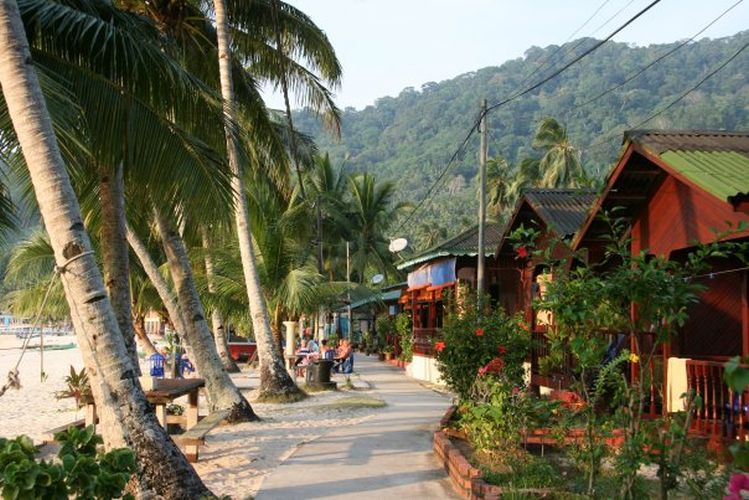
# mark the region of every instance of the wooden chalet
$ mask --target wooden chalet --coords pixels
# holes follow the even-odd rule
[[[536,387],[559,388],[566,383],[560,374],[540,374],[538,361],[547,354],[545,335],[551,317],[542,311],[534,311],[532,301],[544,289],[544,283],[553,278],[543,264],[534,261],[532,255],[519,251],[510,237],[519,228],[533,229],[539,233],[533,248],[540,250],[550,249],[554,257],[562,258],[571,253],[569,246],[573,237],[582,226],[596,198],[591,190],[571,189],[533,188],[524,191],[516,206],[511,219],[496,250],[496,260],[500,283],[499,303],[510,314],[522,313],[534,340],[530,362],[530,383]]]
[[[625,218],[630,231],[632,253],[645,250],[651,254],[681,260],[698,244],[721,240],[748,241],[749,230],[735,231],[741,223],[749,224],[749,133],[714,131],[661,131],[633,130],[625,133],[622,154],[607,180],[605,188],[572,244],[574,249],[586,249],[589,261],[600,261],[605,243],[602,238],[607,229],[597,214],[617,208],[616,216]],[[664,346],[659,365],[648,367],[656,377],[663,377],[666,395],[653,394],[652,413],[682,410],[680,395],[691,388],[701,395],[704,405],[696,411],[694,422],[699,430],[730,437],[739,434],[743,439],[749,416],[747,394],[733,394],[723,382],[723,363],[731,357],[738,355],[749,356],[749,275],[746,265],[736,258],[711,262],[712,268],[700,278],[707,288],[697,303],[690,306],[688,321],[672,344]]]
[[[466,289],[475,290],[477,278],[478,225],[407,260],[399,265],[397,269],[408,271],[407,289],[402,293],[400,300],[403,309],[412,313],[414,343],[413,348],[413,360],[408,370],[410,375],[418,379],[436,382],[440,379],[434,360],[432,343],[442,326],[445,308],[445,298],[448,293],[454,294]],[[499,298],[499,272],[494,255],[495,250],[503,233],[503,225],[495,223],[487,223],[485,230],[485,281],[486,291],[495,303]]]

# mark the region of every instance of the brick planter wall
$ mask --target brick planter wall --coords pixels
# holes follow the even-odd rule
[[[456,410],[456,406],[451,406],[440,421],[441,429],[434,432],[433,437],[433,451],[447,472],[454,490],[463,498],[470,500],[478,499],[495,500],[500,498],[504,491],[501,486],[488,484],[483,480],[479,469],[471,465],[462,453],[450,440],[450,435],[459,433],[442,430],[451,420]],[[523,493],[534,496],[543,497],[549,496],[553,491],[546,489],[513,489],[513,492]]]

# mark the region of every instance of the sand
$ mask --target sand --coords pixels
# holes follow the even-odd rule
[[[75,349],[44,351],[44,370],[48,377],[43,383],[40,379],[40,351],[36,349],[28,349],[19,367],[20,381],[22,386],[20,390],[10,389],[0,398],[0,437],[13,437],[20,434],[25,434],[40,443],[47,430],[70,423],[83,416],[83,412],[77,412],[73,399],[56,400],[54,393],[65,388],[64,378],[69,372],[71,364],[79,371],[83,366],[80,350]],[[0,386],[6,383],[8,371],[14,367],[19,358],[22,342],[13,335],[0,335]],[[45,344],[67,344],[75,342],[75,336],[45,337]],[[40,339],[31,339],[29,347],[38,346]]]
[[[263,421],[218,427],[209,434],[205,446],[201,447],[199,462],[193,465],[209,488],[217,495],[245,498],[256,494],[264,478],[301,446],[333,430],[363,422],[376,414],[378,401],[366,391],[343,391],[313,393],[306,400],[291,404],[253,404],[253,408]],[[19,370],[22,388],[18,390],[9,389],[0,399],[0,437],[10,437],[25,433],[39,444],[50,429],[70,423],[83,416],[83,411],[77,411],[73,399],[57,400],[53,393],[64,388],[64,379],[72,365],[78,370],[84,365],[78,347],[69,350],[46,351],[44,355],[44,369],[48,377],[44,382],[40,381],[40,353],[38,349],[27,350]],[[20,353],[21,340],[9,335],[0,335],[0,376],[4,383],[8,372],[15,364]],[[250,401],[258,382],[255,372],[245,371],[231,376]],[[46,343],[67,344],[75,341],[74,336],[50,337]],[[38,339],[33,339],[30,345],[38,345]],[[201,407],[205,406],[205,398],[201,396]],[[208,410],[203,408],[200,414],[207,414]]]

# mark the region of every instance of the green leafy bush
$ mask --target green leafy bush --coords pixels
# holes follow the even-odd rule
[[[20,436],[11,440],[0,437],[0,486],[4,499],[43,498],[47,499],[90,498],[101,499],[120,498],[129,480],[136,470],[135,457],[132,451],[127,449],[117,449],[101,454],[97,454],[97,448],[103,441],[94,432],[93,426],[82,429],[71,427],[68,430],[57,434],[56,439],[61,445],[57,462],[37,461],[35,457],[37,450],[28,436]]]
[[[387,315],[382,315],[376,318],[375,325],[376,332],[377,334],[375,338],[377,343],[376,350],[382,351],[387,345],[387,336],[394,333],[394,323],[392,318]]]
[[[524,386],[524,364],[530,347],[530,339],[527,331],[523,329],[521,318],[509,317],[502,309],[480,316],[475,303],[468,300],[461,308],[459,313],[455,312],[447,315],[442,332],[442,340],[435,342],[436,360],[443,379],[450,389],[463,401],[470,399],[472,387],[480,369],[485,368],[490,361],[497,359],[502,361],[493,363],[501,366],[502,378],[509,384],[519,387]]]
[[[405,313],[399,313],[394,319],[394,329],[399,338],[400,351],[400,359],[404,361],[412,361],[413,353],[413,336],[411,318],[409,314]]]

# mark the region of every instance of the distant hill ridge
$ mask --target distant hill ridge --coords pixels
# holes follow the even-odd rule
[[[490,157],[501,154],[513,162],[534,154],[530,144],[536,124],[543,117],[552,116],[567,126],[571,140],[584,150],[583,161],[589,172],[604,175],[615,158],[625,126],[637,124],[685,92],[749,41],[749,30],[728,37],[691,42],[618,89],[585,106],[581,105],[602,92],[623,82],[653,60],[677,46],[680,42],[639,47],[610,42],[542,87],[494,111],[490,116]],[[384,97],[362,110],[346,109],[343,113],[342,136],[339,143],[324,131],[312,115],[304,111],[296,112],[295,122],[301,130],[313,136],[321,151],[329,151],[336,165],[345,159],[348,170],[370,172],[380,179],[397,179],[400,198],[417,202],[424,196],[431,182],[463,139],[477,115],[480,100],[485,97],[491,104],[533,84],[565,63],[597,41],[589,38],[570,42],[562,46],[530,47],[524,57],[508,61],[497,67],[486,67],[445,81],[424,83],[420,90],[406,88],[396,97]],[[646,128],[749,129],[749,49],[674,107],[647,124]],[[474,219],[476,199],[473,179],[476,173],[478,142],[475,136],[466,152],[450,171],[444,186],[418,219],[441,223],[455,233],[463,218]],[[556,57],[525,82],[526,77],[556,52]]]

